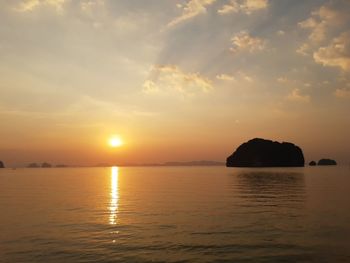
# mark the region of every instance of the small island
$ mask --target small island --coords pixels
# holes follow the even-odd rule
[[[5,166],[3,162],[1,160],[0,162],[0,168],[5,168]]]
[[[314,161],[310,161],[309,164],[309,166],[316,166],[316,162]]]
[[[321,166],[333,165],[337,165],[337,162],[335,160],[329,159],[321,159],[318,161],[318,165]]]
[[[292,143],[286,142],[279,143],[275,141],[258,138],[256,138],[240,145],[233,154],[228,157],[226,163],[226,167],[303,167],[305,163],[303,154],[302,149]]]

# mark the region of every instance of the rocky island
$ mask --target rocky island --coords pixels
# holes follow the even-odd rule
[[[0,168],[5,168],[5,166],[3,162],[1,160],[0,162]]]
[[[275,141],[258,138],[256,138],[240,145],[233,154],[228,157],[226,163],[226,167],[303,167],[305,163],[303,154],[302,149],[292,143],[286,142],[279,143]]]
[[[309,164],[309,166],[316,166],[316,162],[314,161],[310,161]]]
[[[318,161],[318,165],[320,166],[329,165],[337,165],[337,162],[335,160],[329,159],[321,159]]]

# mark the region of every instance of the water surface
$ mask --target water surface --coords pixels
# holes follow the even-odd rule
[[[140,167],[40,169],[1,169],[0,174],[0,262],[280,262],[350,262],[350,167],[328,167],[241,169],[218,167]]]

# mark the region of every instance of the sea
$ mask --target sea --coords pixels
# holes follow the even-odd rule
[[[201,262],[350,262],[350,166],[342,166],[291,168],[230,168],[216,167],[117,167],[95,168],[44,168],[0,169],[0,262]]]

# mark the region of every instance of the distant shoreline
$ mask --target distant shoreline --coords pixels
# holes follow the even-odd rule
[[[224,162],[215,161],[201,160],[199,161],[183,161],[185,162],[172,161],[161,163],[130,163],[118,164],[102,163],[94,165],[53,165],[49,163],[45,166],[41,166],[40,164],[36,165],[22,165],[8,166],[5,168],[14,169],[26,168],[31,169],[46,169],[61,168],[59,169],[66,168],[87,168],[110,167],[116,166],[121,167],[171,167],[169,166],[176,167],[186,167],[205,166],[209,167],[210,166],[225,166]]]

